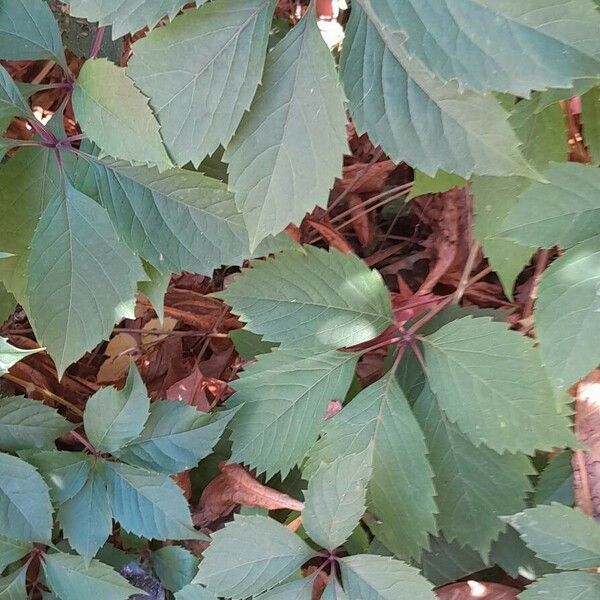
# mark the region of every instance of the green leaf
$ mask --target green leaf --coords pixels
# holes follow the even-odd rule
[[[528,458],[521,454],[499,454],[484,446],[478,448],[447,418],[427,385],[414,406],[415,414],[425,434],[430,452],[429,459],[435,474],[436,501],[439,507],[438,524],[446,539],[451,542],[456,539],[462,545],[468,545],[485,557],[489,552],[491,544],[505,527],[499,516],[513,513],[525,507],[526,494],[532,490],[528,476],[535,472]],[[473,515],[477,515],[477,527],[473,527]]]
[[[194,585],[190,584],[176,593],[175,596],[175,600],[217,600],[217,597],[213,594],[206,588],[198,585]]]
[[[241,406],[231,423],[232,462],[242,462],[267,474],[267,479],[280,471],[284,478],[294,466],[299,464],[318,436],[330,400],[344,398],[352,380],[358,358],[356,354],[333,351],[318,352],[302,349],[275,349],[269,354],[259,356],[256,362],[248,365],[238,380],[231,382],[231,386],[236,392],[228,402],[229,407]]]
[[[316,204],[325,208],[335,178],[341,175],[343,155],[348,151],[343,93],[339,85],[334,60],[317,26],[314,3],[301,20],[267,56],[262,83],[254,99],[249,113],[245,115],[225,153],[224,160],[229,163],[229,188],[235,192],[237,205],[243,214],[249,234],[251,251],[268,235],[279,233],[291,222],[298,223]],[[311,150],[299,153],[298,147]]]
[[[4,338],[0,337],[0,376],[6,374],[12,366],[24,358],[31,355],[39,352],[43,350],[43,348],[31,349],[21,349],[13,346]]]
[[[507,121],[507,114],[492,96],[483,96],[469,90],[461,90],[455,81],[444,82],[433,75],[420,60],[408,54],[404,45],[406,37],[392,22],[382,22],[371,0],[362,0],[354,5],[347,28],[340,66],[354,124],[359,134],[367,132],[374,144],[378,144],[396,162],[404,161],[432,177],[439,168],[468,178],[472,174],[501,175],[520,175],[537,178],[536,172],[526,163],[518,149],[519,141]]]
[[[277,344],[263,340],[261,336],[250,331],[244,328],[230,331],[228,335],[234,345],[237,352],[244,361],[253,360],[259,355],[269,353]]]
[[[106,463],[105,468],[109,497],[114,517],[126,531],[150,539],[166,540],[189,539],[205,539],[205,537],[194,530],[192,524],[187,502],[177,484],[169,476],[125,464],[113,463]]]
[[[90,59],[84,63],[73,91],[73,106],[77,119],[86,135],[106,154],[132,162],[157,165],[160,170],[170,167],[170,160],[163,146],[159,131],[159,125],[150,108],[146,99],[127,76],[125,70],[104,59]]]
[[[484,253],[500,279],[507,297],[512,298],[512,290],[517,277],[529,261],[535,249],[531,246],[525,246],[499,236],[503,221],[517,202],[518,197],[531,181],[521,177],[500,178],[496,177],[475,177],[472,183],[474,218],[474,234],[481,243]],[[509,120],[522,143],[522,153],[537,169],[544,169],[550,161],[565,161],[569,151],[563,111],[558,103],[540,109],[548,93],[534,95],[530,100],[522,100],[513,106]]]
[[[522,452],[532,455],[536,449],[547,450],[576,443],[564,405],[558,399],[531,341],[515,331],[508,330],[505,324],[482,318],[465,317],[451,322],[424,338],[424,349],[430,385],[439,402],[439,406],[453,423],[477,446],[484,444],[499,452]]]
[[[303,473],[305,477],[312,475],[321,461],[331,462],[341,455],[363,451],[373,443],[373,472],[368,491],[368,506],[376,520],[368,525],[390,550],[401,556],[418,557],[422,548],[427,546],[427,533],[436,531],[435,516],[437,509],[434,499],[433,474],[426,457],[427,451],[423,435],[403,393],[393,377],[388,375],[364,389],[340,412],[325,425],[323,436],[311,451]]]
[[[29,598],[26,587],[26,579],[27,567],[23,567],[18,570],[5,577],[0,578],[0,598],[3,600],[27,600]]]
[[[196,10],[188,10],[169,24],[154,31],[134,44],[132,48],[133,56],[128,65],[128,73],[142,92],[148,97],[161,126],[161,132],[164,142],[175,162],[181,166],[191,161],[196,166],[208,155],[212,155],[220,145],[226,146],[231,139],[245,111],[249,108],[262,75],[271,21],[275,4],[274,0],[231,0],[210,3]],[[202,53],[197,52],[198,44],[202,44]]]
[[[591,599],[595,597],[600,597],[600,575],[595,573],[573,572],[567,572],[547,575],[535,582],[519,595],[519,600],[578,600]]]
[[[45,542],[50,540],[52,524],[52,511],[47,485],[37,471],[30,465],[18,458],[4,453],[0,453],[0,530],[6,537],[25,542]]]
[[[570,452],[563,452],[550,459],[547,465],[541,473],[536,486],[535,495],[535,504],[548,504],[558,502],[570,506],[574,504],[573,475],[573,471]]]
[[[99,201],[107,210],[120,237],[143,258],[161,272],[167,271],[178,272],[184,270],[209,274],[223,264],[239,264],[249,256],[247,232],[232,195],[222,183],[190,170],[173,169],[161,174],[155,169],[148,169],[106,159],[101,161],[90,161],[90,168],[95,180],[95,188]]]
[[[600,18],[590,0],[583,0],[573,3],[560,0],[540,5],[525,6],[516,0],[508,0],[500,4],[483,0],[446,0],[436,3],[434,11],[427,3],[410,0],[391,1],[359,0],[365,11],[372,11],[390,31],[389,36],[402,31],[406,39],[406,51],[422,61],[426,67],[445,80],[456,79],[469,88],[485,91],[489,90],[508,91],[516,95],[527,96],[532,89],[560,88],[571,87],[576,78],[597,77],[600,72],[600,52],[593,42],[600,24]]]
[[[169,474],[176,473],[193,468],[204,458],[209,455],[236,411],[226,411],[210,413],[200,412],[194,407],[178,401],[157,401],[151,404],[149,417],[139,437],[131,442],[117,453],[120,458],[130,464]]]
[[[305,495],[305,507],[302,513],[304,529],[310,538],[324,548],[333,550],[345,542],[358,524],[366,508],[366,487],[371,475],[372,453],[373,449],[370,445],[366,450],[358,454],[345,455],[329,463],[322,463],[310,480]]]
[[[88,479],[92,467],[89,455],[79,452],[74,452],[47,450],[40,451],[29,451],[20,453],[23,458],[37,468],[49,487],[51,499],[59,503],[64,503],[77,494],[85,484]]]
[[[0,8],[0,58],[7,60],[54,60],[66,69],[67,65],[60,35],[52,13],[47,3],[40,0],[10,0],[10,2],[3,2]]]
[[[585,140],[595,164],[600,163],[600,86],[596,86],[581,96],[582,114],[582,118]]]
[[[173,592],[181,590],[191,582],[197,571],[199,563],[199,559],[188,550],[180,546],[173,545],[161,548],[152,554],[152,562],[154,570],[164,587]]]
[[[28,117],[32,116],[30,108],[13,80],[4,67],[0,65],[0,122],[7,122],[16,116]]]
[[[437,586],[463,579],[467,576],[482,570],[489,566],[489,561],[484,561],[479,553],[466,546],[462,546],[457,542],[448,542],[442,537],[429,537],[429,550],[423,550],[420,561],[422,573],[425,578]]]
[[[60,506],[57,516],[63,530],[64,537],[68,539],[70,546],[84,558],[87,566],[106,541],[112,530],[112,516],[105,482],[96,469],[92,469],[85,484],[75,495]]]
[[[143,265],[145,272],[150,281],[142,281],[138,283],[138,288],[140,292],[149,299],[153,307],[160,322],[164,322],[164,305],[165,297],[171,278],[171,272],[167,270],[163,274],[152,265],[144,261]]]
[[[134,587],[125,579],[110,567],[96,560],[92,560],[88,566],[83,557],[61,553],[45,554],[43,562],[43,568],[48,585],[62,600],[79,600],[83,598],[100,598],[104,600],[125,600],[140,590]]]
[[[4,166],[0,167],[0,250],[11,253],[13,257],[0,260],[0,278],[8,291],[12,293],[20,304],[27,308],[26,286],[27,282],[27,266],[33,235],[44,208],[60,189],[60,176],[57,164],[52,151],[46,148],[21,148]]]
[[[121,391],[111,387],[102,388],[87,401],[84,414],[84,427],[89,440],[98,450],[112,454],[140,435],[149,415],[150,404],[146,388],[134,363],[132,361],[125,387]]]
[[[259,593],[273,587],[286,579],[315,554],[302,539],[279,523],[267,517],[255,516],[248,517],[236,516],[235,520],[213,534],[211,544],[205,552],[194,582],[204,584],[217,595],[240,599]]]
[[[72,429],[73,425],[66,420],[53,409],[44,405],[39,401],[20,396],[0,399],[0,449],[8,451],[15,451],[30,448],[43,448],[53,443],[56,438]]]
[[[279,586],[272,589],[258,596],[254,598],[257,600],[312,600],[313,596],[313,587],[316,576],[304,577]]]
[[[554,262],[542,275],[537,293],[536,309],[534,313],[535,329],[538,340],[541,357],[559,389],[567,389],[575,382],[594,369],[600,361],[600,348],[597,342],[600,336],[600,235],[581,243],[569,250]]]
[[[509,526],[505,532],[501,534],[498,540],[492,544],[489,560],[491,564],[496,564],[514,578],[524,577],[529,580],[534,580],[548,573],[555,571],[555,567],[537,557],[533,551],[527,547],[515,529]]]
[[[319,347],[337,348],[359,344],[375,337],[391,324],[393,319],[389,293],[379,273],[371,270],[359,257],[334,250],[328,251],[310,246],[283,252],[265,261],[255,261],[252,269],[246,269],[222,292],[214,294],[228,303],[253,332],[262,334],[265,340],[279,342],[286,346]]]
[[[540,506],[528,509],[522,512],[507,518],[507,522],[517,530],[528,547],[532,550],[542,559],[556,565],[561,569],[582,569],[600,566],[600,525],[578,509],[574,509],[557,503],[547,506]]]
[[[97,21],[102,26],[111,25],[114,39],[129,33],[134,33],[146,27],[151,29],[166,15],[172,20],[185,4],[189,3],[185,0],[145,0],[141,2],[137,0],[122,0],[117,4],[112,0],[68,0],[71,16],[81,17],[91,21]],[[198,6],[207,0],[194,0]]]
[[[396,600],[400,598],[410,598],[410,600],[436,600],[431,585],[418,572],[418,570],[400,561],[390,558],[372,555],[357,555],[344,558],[340,560],[344,588],[349,600]]]
[[[7,566],[14,562],[18,561],[32,550],[33,546],[32,544],[21,542],[0,536],[0,573],[4,572]]]
[[[8,292],[2,283],[0,281],[0,324],[6,321],[7,318],[12,314],[15,309],[17,304],[16,300],[12,294]]]
[[[464,187],[467,182],[460,176],[442,171],[438,171],[434,177],[432,177],[415,169],[414,178],[414,182],[411,190],[406,199],[408,201],[416,197],[426,194],[441,193],[457,187]]]
[[[60,377],[68,366],[109,336],[115,322],[123,318],[134,316],[134,303],[137,281],[145,278],[141,263],[117,237],[105,210],[65,181],[64,190],[56,194],[45,209],[32,239],[28,270],[27,294],[30,301],[28,314],[37,339],[44,345],[55,362]]]
[[[552,164],[543,174],[549,183],[540,183],[536,182],[525,190],[503,223],[500,235],[523,243],[547,248],[557,245],[567,248],[597,235],[600,228],[600,171],[594,167],[571,162],[560,164]]]
[[[326,588],[323,593],[321,600],[348,600],[348,597],[345,593],[341,586],[336,577],[330,577],[328,584]]]

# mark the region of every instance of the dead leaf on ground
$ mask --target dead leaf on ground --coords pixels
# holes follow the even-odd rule
[[[351,191],[357,193],[378,193],[382,191],[390,174],[397,166],[390,160],[384,160],[373,164],[365,163],[357,163],[343,167],[343,177],[340,186],[345,188],[352,183],[359,174],[361,175],[353,185]]]
[[[107,358],[102,364],[97,375],[97,383],[110,384],[119,381],[127,374],[131,358],[130,351],[136,348],[138,344],[132,335],[125,333],[119,333],[109,341],[104,352]]]
[[[194,367],[191,373],[187,376],[174,384],[168,388],[166,396],[168,400],[180,400],[192,406],[203,412],[207,412],[212,408],[206,394],[205,387],[206,383],[202,372],[198,367]]]
[[[587,445],[589,451],[576,450],[573,454],[574,488],[576,503],[583,511],[597,519],[600,519],[600,369],[597,369],[577,385],[575,421],[575,431],[578,438]]]
[[[274,489],[268,487],[257,481],[255,477],[240,465],[220,463],[219,467],[221,472],[204,490],[194,514],[194,522],[196,526],[204,527],[228,515],[239,505],[270,510],[285,509],[300,511],[304,508],[304,503]]]
[[[352,227],[359,241],[360,245],[364,248],[370,244],[374,240],[375,233],[374,212],[366,212],[363,200],[361,196],[355,193],[349,193],[347,199],[352,218]]]
[[[353,249],[341,233],[336,230],[327,222],[322,223],[312,219],[307,219],[310,224],[323,238],[327,242],[331,248],[334,248],[345,254],[353,253]]]
[[[153,333],[143,333],[141,337],[142,343],[144,345],[150,344],[165,339],[169,333],[173,331],[178,324],[178,320],[172,317],[164,317],[163,323],[157,318],[153,318],[145,324],[143,328],[144,330]],[[156,332],[164,332],[164,335],[159,334]]]
[[[516,600],[517,596],[520,592],[518,589],[495,583],[471,581],[450,584],[436,590],[439,600]]]

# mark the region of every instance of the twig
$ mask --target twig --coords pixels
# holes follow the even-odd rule
[[[453,304],[459,304],[468,286],[470,275],[472,271],[480,249],[479,241],[473,240],[463,271],[453,298]]]
[[[31,84],[37,85],[41,83],[54,67],[56,63],[54,60],[47,60],[44,65],[38,74],[32,79]]]
[[[76,406],[62,397],[58,396],[50,391],[35,384],[21,379],[9,373],[2,375],[3,378],[16,384],[24,388],[26,391],[30,388],[42,395],[67,408],[76,415],[83,418],[83,412]]]
[[[532,315],[533,311],[533,306],[536,300],[538,287],[541,276],[548,263],[550,255],[550,250],[546,249],[542,249],[539,253],[536,259],[535,267],[530,290],[528,300],[523,312],[523,318],[525,319]]]
[[[103,39],[105,31],[105,26],[100,26],[97,30],[95,36],[92,46],[90,54],[90,58],[97,58]]]

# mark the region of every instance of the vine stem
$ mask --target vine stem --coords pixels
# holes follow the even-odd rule
[[[462,298],[469,284],[469,279],[479,252],[480,246],[479,242],[473,240],[463,271],[453,298],[453,303],[458,304]]]
[[[94,447],[84,436],[75,431],[71,431],[70,434],[74,438],[84,446],[92,455],[96,457],[100,457],[100,453]]]
[[[76,415],[83,418],[83,412],[76,406],[67,400],[55,394],[50,391],[35,384],[21,379],[9,373],[2,375],[3,378],[16,384],[22,387],[26,390],[30,388],[39,393],[70,410]]]
[[[103,39],[105,31],[105,26],[100,26],[97,30],[95,36],[92,46],[90,54],[90,58],[94,59],[97,58]]]

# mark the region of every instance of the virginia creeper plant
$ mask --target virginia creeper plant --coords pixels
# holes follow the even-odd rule
[[[209,275],[223,266],[244,267],[217,295],[243,322],[248,363],[231,386],[234,392],[222,408],[208,414],[177,401],[151,401],[134,363],[124,388],[103,387],[89,399],[78,423],[37,401],[20,396],[0,398],[0,598],[125,599],[136,593],[156,594],[142,582],[149,579],[177,600],[232,598],[311,600],[314,580],[328,574],[324,600],[433,600],[433,587],[494,566],[533,582],[519,597],[565,600],[600,596],[600,527],[573,506],[569,449],[581,447],[573,433],[570,388],[600,363],[600,135],[600,16],[593,0],[438,0],[352,0],[340,56],[331,52],[319,32],[313,3],[290,31],[272,31],[276,0],[198,0],[191,6],[184,0],[73,0],[63,3],[73,16],[99,25],[80,70],[72,72],[55,17],[44,0],[0,0],[0,59],[52,61],[64,71],[60,84],[22,84],[0,65],[0,133],[16,118],[28,123],[34,138],[0,137],[0,305],[2,319],[18,304],[24,309],[36,339],[54,361],[58,375],[107,338],[118,321],[134,317],[135,294],[141,290],[159,310],[171,274],[187,271]],[[416,170],[412,196],[470,185],[474,207],[473,235],[510,299],[516,279],[538,249],[560,248],[560,255],[541,276],[533,317],[535,340],[510,329],[502,312],[458,307],[459,296],[446,296],[432,309],[415,296],[411,321],[399,320],[382,277],[356,255],[293,243],[283,230],[326,202],[348,149],[346,127],[348,118],[392,159]],[[244,464],[266,480],[301,480],[303,493],[302,528],[292,531],[280,516],[246,511],[209,537],[194,528],[185,496],[171,476],[196,467],[219,442],[227,448],[229,461]],[[570,163],[562,102],[579,95],[589,163]],[[359,357],[381,347],[389,350],[382,378],[361,390],[353,385]],[[62,106],[46,124],[32,112],[29,96],[50,87],[61,90]],[[147,27],[132,45],[126,68],[116,65],[105,45]],[[31,353],[0,338],[0,375]],[[173,540],[210,541],[200,558]],[[63,111],[71,106],[81,133],[65,134]],[[219,178],[205,164],[218,151],[227,170]],[[55,442],[66,435],[81,450],[63,451]],[[344,404],[338,413],[325,420],[330,401]],[[128,550],[115,544],[115,535],[134,540]]]

